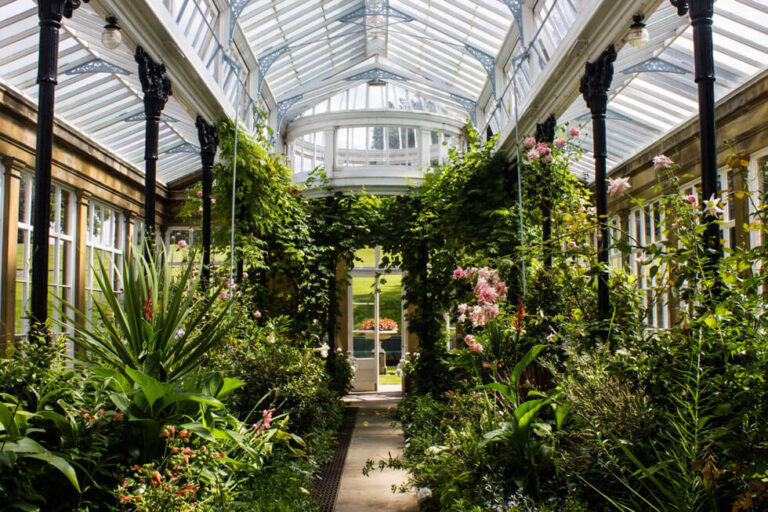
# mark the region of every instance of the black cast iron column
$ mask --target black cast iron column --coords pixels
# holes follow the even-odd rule
[[[542,217],[542,236],[543,258],[545,267],[549,269],[552,265],[552,256],[550,243],[551,235],[551,210],[552,206],[551,175],[550,163],[544,162],[543,165],[542,188],[542,193],[540,206]],[[537,124],[536,139],[540,142],[553,143],[555,134],[556,119],[553,113],[544,123]]]
[[[712,19],[714,12],[714,0],[670,0],[678,10],[678,14],[682,16],[689,12],[693,29],[693,38],[695,69],[695,81],[698,85],[700,142],[701,162],[702,194],[705,200],[718,195],[717,150],[715,115],[715,98],[714,94],[715,72],[713,45]],[[708,251],[711,262],[716,263],[722,255],[720,228],[716,223],[717,217],[703,212],[703,220],[706,225],[704,236],[704,244]]]
[[[138,64],[139,76],[144,94],[144,101],[146,121],[145,158],[145,236],[148,248],[154,247],[155,239],[156,174],[158,155],[159,127],[162,111],[172,93],[171,82],[167,77],[165,65],[154,61],[139,45],[136,50],[135,59]]]
[[[203,288],[207,288],[210,276],[211,232],[211,208],[212,186],[212,172],[218,144],[218,135],[215,126],[208,123],[199,115],[196,120],[196,124],[201,151],[202,175],[202,250],[203,256],[202,279]]]
[[[31,331],[38,330],[42,331],[47,320],[48,300],[48,284],[50,204],[55,92],[57,77],[59,42],[59,32],[63,15],[69,19],[75,10],[81,5],[81,0],[39,0],[38,7],[40,32],[37,82],[39,86],[36,155],[33,225],[33,245],[31,281]]]
[[[607,218],[607,191],[606,168],[607,149],[606,136],[606,113],[608,98],[608,93],[613,77],[613,63],[616,59],[616,52],[614,46],[610,46],[595,62],[586,62],[586,70],[581,82],[580,91],[583,95],[592,116],[593,144],[593,154],[595,161],[595,184],[596,206],[598,229],[598,262],[601,266],[598,278],[598,315],[600,320],[605,321],[610,317],[610,308],[608,282],[609,240],[609,228]]]

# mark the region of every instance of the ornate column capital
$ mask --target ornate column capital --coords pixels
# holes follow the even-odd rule
[[[206,122],[202,117],[198,115],[196,120],[196,124],[201,153],[201,157],[204,165],[213,165],[218,145],[218,134],[215,126]]]
[[[712,17],[714,13],[714,0],[670,0],[670,2],[677,10],[679,16],[683,16],[689,13],[692,19],[704,17]]]
[[[139,72],[139,76],[144,94],[145,113],[149,116],[159,116],[172,93],[171,83],[167,76],[165,64],[154,61],[148,53],[140,46],[138,46],[135,55],[135,59],[138,64]]]
[[[90,0],[40,0],[38,3],[38,15],[41,20],[53,20],[59,22],[61,21],[62,17],[71,18],[74,11],[84,2],[86,3]]]
[[[613,64],[617,56],[615,48],[612,44],[594,62],[587,62],[585,66],[585,74],[582,78],[580,90],[592,115],[605,115],[607,107],[608,93],[612,80],[614,71]]]
[[[670,0],[670,3],[677,8],[678,14],[680,16],[684,16],[690,12],[691,19],[706,18],[711,18],[714,14],[714,0]]]
[[[677,8],[678,14],[679,16],[683,16],[687,14],[688,12],[688,8],[687,1],[685,0],[670,0],[670,4],[671,3],[673,7]]]

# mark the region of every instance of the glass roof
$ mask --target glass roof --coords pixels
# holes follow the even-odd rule
[[[472,118],[480,100],[482,118],[497,132],[509,127],[527,105],[532,88],[546,83],[550,59],[567,40],[573,27],[585,25],[584,2],[569,0],[230,0],[228,10],[220,0],[163,0],[167,12],[146,12],[153,23],[176,24],[167,28],[189,48],[156,57],[192,63],[201,77],[208,75],[219,88],[223,111],[233,111],[236,104],[249,127],[253,126],[255,105],[270,109],[270,120],[280,132],[283,123],[315,112],[381,108],[440,114],[462,119]],[[115,50],[105,49],[100,40],[105,15],[98,1],[79,7],[72,19],[63,20],[56,116],[139,170],[143,169],[144,132],[142,95],[133,54],[137,42],[129,20],[123,30],[124,44]],[[692,73],[692,43],[688,17],[679,17],[667,1],[659,1],[657,10],[647,21],[652,40],[643,50],[626,46],[619,52],[609,108],[609,168],[613,168],[696,114],[697,95]],[[765,69],[768,64],[768,4],[763,0],[716,0],[714,20],[718,99],[733,91]],[[36,0],[0,0],[0,81],[36,102],[38,25]],[[199,171],[194,100],[176,95],[169,100],[161,126],[158,180],[167,184]],[[577,171],[591,178],[589,119],[580,96],[558,119],[584,125],[585,154]],[[530,32],[520,36],[521,7],[533,7]],[[386,81],[387,87],[370,88],[364,84],[375,79]]]
[[[607,128],[608,170],[613,169],[685,122],[698,114],[698,95],[693,73],[693,50],[692,31],[689,16],[679,17],[675,8],[666,2],[649,18],[647,27],[652,38],[645,48],[637,49],[627,45],[618,54],[608,105]],[[715,94],[720,99],[768,68],[768,2],[751,0],[717,0],[713,22],[716,73]],[[585,151],[575,170],[589,182],[593,181],[594,163],[591,152],[592,148],[591,121],[583,98],[579,97],[559,119],[583,125],[582,138]]]
[[[64,21],[60,37],[59,80],[56,92],[56,115],[138,168],[143,169],[145,122],[131,118],[144,112],[141,89],[133,54],[125,44],[113,51],[105,49],[100,41],[103,20],[86,5],[77,11],[77,15]],[[36,103],[38,88],[36,83],[38,35],[37,4],[31,0],[0,1],[0,46],[3,50],[0,60],[0,78]],[[160,128],[160,149],[161,153],[188,143],[197,143],[194,121],[175,99],[171,98],[164,111],[165,116]],[[199,156],[191,153],[171,153],[162,156],[158,166],[158,180],[166,182],[199,167]],[[104,71],[91,72],[83,65],[107,62],[115,68],[90,67]]]
[[[422,92],[414,91],[397,83],[388,83],[384,86],[372,86],[365,83],[361,83],[334,95],[307,109],[295,118],[299,118],[333,112],[346,112],[370,110],[387,110],[391,111],[436,114],[464,121],[469,117],[470,113],[454,102],[449,103]]]
[[[476,101],[488,79],[484,62],[493,61],[510,29],[514,17],[507,2],[502,0],[388,0],[277,0],[269,2],[250,2],[237,18],[252,48],[259,49],[258,58],[265,80],[279,103],[294,100],[284,116],[288,119],[340,90],[348,88],[350,81],[369,80],[372,72],[394,76],[439,97],[456,97]]]

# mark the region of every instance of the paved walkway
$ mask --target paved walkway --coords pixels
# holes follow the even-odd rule
[[[389,469],[380,472],[376,467],[367,477],[361,474],[367,460],[386,460],[390,454],[394,457],[400,455],[403,442],[402,430],[391,428],[391,422],[383,413],[389,407],[396,407],[400,399],[400,391],[391,391],[400,387],[380,386],[380,392],[354,393],[345,398],[348,405],[359,409],[354,430],[344,466],[335,509],[336,512],[418,512],[418,507],[415,493],[392,493],[392,485],[401,485],[407,479],[405,471]],[[376,415],[377,411],[383,412],[381,416]]]

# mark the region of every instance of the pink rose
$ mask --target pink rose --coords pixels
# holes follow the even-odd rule
[[[222,291],[220,295],[220,297],[223,301],[224,300],[228,299],[229,296],[227,292],[226,291]]]
[[[215,204],[216,203],[216,199],[214,198],[210,198],[210,200],[211,204]]]
[[[464,339],[465,342],[469,345],[475,344],[476,342],[474,336],[470,335],[466,335]]]
[[[551,149],[547,143],[541,142],[539,143],[538,143],[536,147],[536,151],[541,155],[545,155],[550,153]]]
[[[262,314],[259,310],[255,310],[257,311],[254,311],[253,316],[258,319],[259,318],[261,318]]]
[[[654,170],[658,170],[667,169],[671,167],[674,163],[671,158],[665,155],[661,154],[653,158]]]
[[[458,267],[454,270],[453,275],[453,279],[456,280],[463,278],[467,276],[467,273],[460,267]]]
[[[580,128],[578,127],[571,127],[569,131],[569,135],[572,137],[578,137],[581,133]]]
[[[538,152],[536,150],[532,150],[528,152],[526,156],[527,156],[528,160],[533,161],[538,160],[540,156]]]
[[[607,191],[610,197],[621,197],[631,186],[629,183],[629,177],[620,177],[615,179],[608,178],[609,185]]]
[[[558,138],[553,143],[555,147],[559,148],[563,148],[566,144],[566,140],[563,138]]]
[[[684,197],[686,198],[685,199],[694,206],[698,206],[698,197],[695,195],[688,195]]]
[[[179,240],[177,244],[179,248],[183,248],[187,247],[187,243],[186,241],[182,239],[183,240]]]
[[[536,145],[536,141],[535,138],[531,137],[529,137],[524,140],[524,146],[529,149],[532,148]]]
[[[202,198],[203,192],[202,190],[198,190],[197,193],[196,192],[198,198]]]
[[[483,346],[482,344],[474,343],[469,346],[470,351],[480,353],[484,352],[483,351]]]

